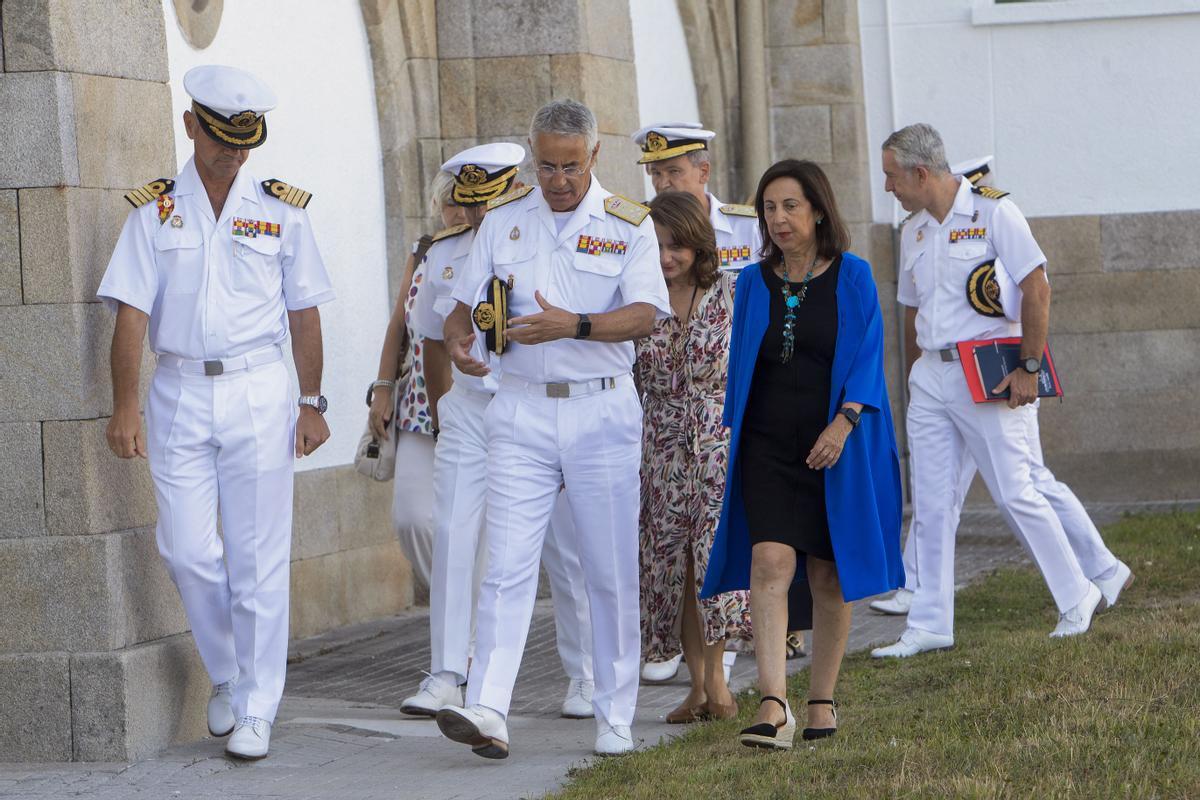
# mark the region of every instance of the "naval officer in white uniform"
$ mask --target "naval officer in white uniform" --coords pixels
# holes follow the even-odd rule
[[[119,457],[148,456],[158,504],[157,543],[167,569],[178,588],[201,657],[215,688],[208,709],[208,727],[214,736],[232,734],[225,747],[230,756],[264,758],[284,683],[288,642],[290,557],[294,461],[318,448],[329,436],[321,395],[322,343],[318,306],[335,298],[305,210],[310,194],[273,178],[259,182],[243,165],[250,150],[267,140],[265,113],[277,104],[271,89],[253,75],[230,67],[202,66],[187,72],[183,84],[194,103],[183,119],[195,153],[175,180],[159,179],[126,195],[133,206],[97,294],[117,315],[112,347],[114,410],[107,431],[108,444]],[[146,437],[140,433],[138,378],[142,341],[146,331],[158,361],[146,403]],[[282,349],[290,332],[301,397],[294,396]],[[217,512],[221,515],[223,538],[217,537]]]
[[[442,338],[446,318],[457,302],[451,297],[489,203],[514,188],[525,149],[514,143],[494,143],[468,148],[445,162],[440,169],[453,176],[452,200],[465,209],[468,224],[450,227],[436,234],[420,268],[425,274],[415,299],[409,324],[425,339],[426,388],[438,427],[434,472],[435,530],[430,589],[431,669],[415,694],[402,700],[403,713],[433,717],[443,705],[463,705],[460,685],[466,681],[479,586],[486,561],[485,511],[488,469],[487,441],[483,425],[484,412],[498,387],[499,370],[482,377],[466,375],[451,366]],[[569,507],[561,493],[545,542],[543,556],[552,589],[558,650],[569,682],[560,713],[567,718],[591,718],[593,691],[590,616]],[[453,376],[450,387],[442,385],[442,375]]]
[[[976,186],[949,171],[940,134],[930,126],[920,123],[893,133],[882,146],[886,186],[912,215],[901,232],[898,301],[909,307],[906,319],[910,352],[921,352],[910,370],[908,428],[913,485],[914,535],[918,580],[906,630],[897,644],[872,651],[876,657],[901,656],[953,646],[953,560],[952,541],[959,506],[964,452],[972,458],[1007,522],[1032,555],[1050,589],[1061,616],[1051,636],[1060,637],[1085,633],[1105,594],[1085,576],[1054,510],[1032,479],[1034,456],[1029,443],[1029,416],[1036,414],[1037,376],[1048,330],[1050,292],[1045,270],[1045,258],[1022,215],[1002,191]],[[1022,363],[994,391],[1011,391],[1008,402],[976,404],[971,397],[954,345],[959,341],[1022,336]]]
[[[542,107],[534,116],[529,137],[540,187],[518,191],[488,211],[454,295],[459,303],[446,322],[446,338],[454,363],[466,374],[486,375],[487,365],[471,355],[474,286],[492,281],[490,303],[477,305],[473,316],[501,356],[500,388],[484,416],[489,448],[488,509],[488,569],[479,600],[476,654],[470,670],[466,708],[446,707],[437,714],[442,732],[486,757],[506,757],[509,739],[506,718],[533,607],[543,532],[564,483],[577,532],[592,620],[598,755],[612,755],[631,751],[640,652],[638,534],[641,409],[633,382],[634,339],[648,335],[654,320],[671,312],[658,258],[656,237],[645,206],[604,190],[591,172],[599,151],[597,123],[590,109],[575,101],[559,100]]]

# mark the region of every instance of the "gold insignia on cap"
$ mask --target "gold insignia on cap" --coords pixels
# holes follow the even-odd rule
[[[473,164],[469,164],[462,167],[459,174],[459,177],[462,183],[468,186],[477,186],[487,181],[487,172],[481,168]]]
[[[140,207],[160,197],[173,191],[175,184],[174,180],[166,178],[160,178],[127,192],[124,196],[127,201],[136,208]]]
[[[646,136],[645,150],[649,152],[659,152],[665,150],[669,145],[667,138],[656,132],[651,132]]]
[[[248,128],[253,126],[258,122],[259,116],[252,111],[247,110],[236,115],[230,118],[229,122],[233,126],[241,128]]]
[[[262,187],[269,195],[287,203],[302,209],[306,207],[312,197],[311,193],[283,182],[277,179],[269,179],[261,182]]]
[[[605,210],[609,213],[638,227],[650,212],[649,207],[621,195],[614,194],[604,201]]]
[[[972,309],[983,316],[996,318],[1005,316],[1001,303],[999,283],[996,278],[995,263],[994,259],[980,264],[973,269],[969,275],[966,284],[966,293],[967,299]]]
[[[495,311],[493,305],[487,302],[480,302],[474,310],[473,316],[477,327],[482,331],[489,331],[495,326]]]

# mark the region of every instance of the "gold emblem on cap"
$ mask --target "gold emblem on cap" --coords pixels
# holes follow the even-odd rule
[[[459,177],[462,183],[469,186],[477,186],[487,181],[487,172],[481,168],[473,164],[469,164],[463,166],[459,173]]]
[[[519,227],[516,226],[510,231],[509,236],[510,240],[516,241],[520,238],[521,234]]]
[[[658,152],[666,149],[669,145],[668,140],[662,134],[655,132],[650,132],[646,138],[646,150],[650,152]]]
[[[246,110],[230,118],[230,124],[237,127],[244,128],[248,128],[254,126],[258,121],[258,115],[252,111]]]
[[[476,307],[473,314],[476,325],[482,331],[487,331],[492,329],[496,321],[495,313],[492,304],[483,301]]]

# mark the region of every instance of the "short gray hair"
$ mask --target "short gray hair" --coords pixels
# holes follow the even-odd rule
[[[927,123],[917,123],[903,128],[891,134],[882,145],[883,150],[892,150],[899,165],[907,170],[923,166],[933,172],[950,172],[942,139],[937,130]]]
[[[588,107],[577,101],[569,99],[553,100],[543,106],[534,114],[530,129],[530,142],[540,133],[568,136],[581,136],[585,138],[588,152],[593,150],[598,140],[598,127],[596,117]]]
[[[686,154],[689,160],[693,165],[698,167],[711,162],[710,152],[706,148],[690,151]]]
[[[439,228],[441,227],[441,211],[444,206],[454,204],[452,194],[454,186],[454,177],[448,172],[440,169],[431,181],[429,186],[430,204],[430,211]]]

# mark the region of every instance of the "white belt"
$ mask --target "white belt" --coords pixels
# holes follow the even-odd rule
[[[533,395],[560,399],[584,396],[623,386],[631,386],[633,382],[632,374],[627,373],[622,375],[577,382],[564,382],[542,383],[531,382],[505,373],[501,378],[501,385],[524,390]]]
[[[158,354],[158,365],[174,369],[184,374],[201,375],[212,377],[235,371],[243,370],[279,361],[283,356],[282,349],[277,343],[235,357],[209,360],[188,360],[172,354]]]

